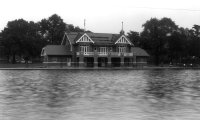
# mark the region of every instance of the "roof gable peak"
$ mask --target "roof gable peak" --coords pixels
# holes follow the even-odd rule
[[[76,42],[76,43],[81,42],[90,42],[94,43],[94,42],[85,32]]]
[[[120,39],[116,39],[118,40],[114,43],[117,44],[117,43],[128,44],[133,45],[126,37],[125,35],[122,35],[118,38]]]

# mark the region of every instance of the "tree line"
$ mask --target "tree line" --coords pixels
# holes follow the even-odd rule
[[[169,18],[164,17],[163,19],[152,18],[148,20],[142,25],[143,29],[143,32],[129,31],[127,34],[128,37],[133,43],[136,47],[140,47],[146,50],[151,56],[149,60],[150,63],[158,65],[162,64],[166,64],[193,63],[199,63],[200,59],[200,25],[195,25],[191,28],[186,28],[180,27],[173,21]],[[21,19],[16,20],[8,22],[6,27],[0,32],[0,40],[2,45],[5,48],[4,53],[7,57],[7,58],[13,60],[10,62],[15,63],[16,61],[15,55],[24,58],[31,58],[29,57],[35,58],[40,57],[41,49],[46,45],[52,44],[55,45],[59,45],[62,39],[65,32],[82,32],[85,30],[73,25],[65,23],[61,17],[55,14],[46,19],[43,19],[38,22],[28,21]],[[91,32],[90,30],[86,32]]]
[[[41,21],[34,23],[36,22],[31,21],[29,22],[23,19],[20,19],[8,22],[6,27],[1,31],[0,36],[2,46],[4,46],[4,55],[6,55],[8,60],[12,60],[9,62],[16,63],[16,58],[14,57],[18,56],[21,58],[39,58],[42,48],[46,45],[52,44],[54,45],[58,45],[60,44],[65,32],[83,32],[84,30],[78,27],[71,24],[66,24],[61,17],[56,14],[55,14],[46,19],[42,19]]]
[[[152,18],[144,23],[142,26],[143,27],[143,31],[141,33],[133,31],[128,32],[128,36],[131,41],[132,41],[134,45],[142,48],[146,50],[151,56],[149,60],[150,63],[157,65],[167,64],[178,65],[188,64],[193,65],[198,65],[200,62],[200,25],[193,25],[192,29],[180,27],[173,21],[169,18],[164,17],[163,19]]]

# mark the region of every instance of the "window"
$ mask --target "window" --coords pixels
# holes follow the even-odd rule
[[[89,46],[85,45],[81,45],[80,48],[80,52],[83,52],[84,55],[87,55],[89,51]]]
[[[105,55],[107,55],[108,51],[107,47],[100,47],[100,54]]]
[[[124,46],[120,46],[118,47],[119,53],[125,53],[126,51],[126,47]]]

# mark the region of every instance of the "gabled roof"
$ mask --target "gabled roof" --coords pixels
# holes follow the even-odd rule
[[[124,35],[121,35],[120,38],[118,38],[116,42],[115,41],[115,45],[117,43],[124,43],[124,42],[129,44],[132,45],[132,44],[128,38]]]
[[[76,43],[79,42],[87,42],[85,41],[90,42],[94,43],[94,42],[85,32],[76,42]]]
[[[94,44],[98,44],[98,45],[102,44],[109,45],[114,45],[114,43],[123,35],[117,34],[101,33],[86,33],[94,42]],[[71,33],[67,33],[67,35],[72,44],[75,44],[77,40],[79,40],[85,33],[83,32],[69,32]]]
[[[134,56],[146,56],[146,57],[150,55],[143,49],[138,47],[133,47],[132,50]]]
[[[68,50],[66,46],[62,45],[48,45],[44,47],[41,54],[50,55],[71,55],[72,54],[71,51]]]

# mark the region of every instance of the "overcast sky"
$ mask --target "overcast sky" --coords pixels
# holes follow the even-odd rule
[[[159,19],[163,17],[168,17],[172,19],[178,26],[190,28],[195,24],[200,25],[200,0],[0,0],[0,30],[3,30],[9,20],[10,21],[22,18],[28,21],[32,21],[37,22],[44,18],[47,18],[56,13],[67,23],[83,28],[84,24],[84,19],[86,19],[86,29],[94,32],[103,33],[118,33],[121,29],[121,22],[124,21],[124,28],[125,32],[129,32],[131,30],[141,32],[142,30],[142,25],[148,20],[155,17]]]

